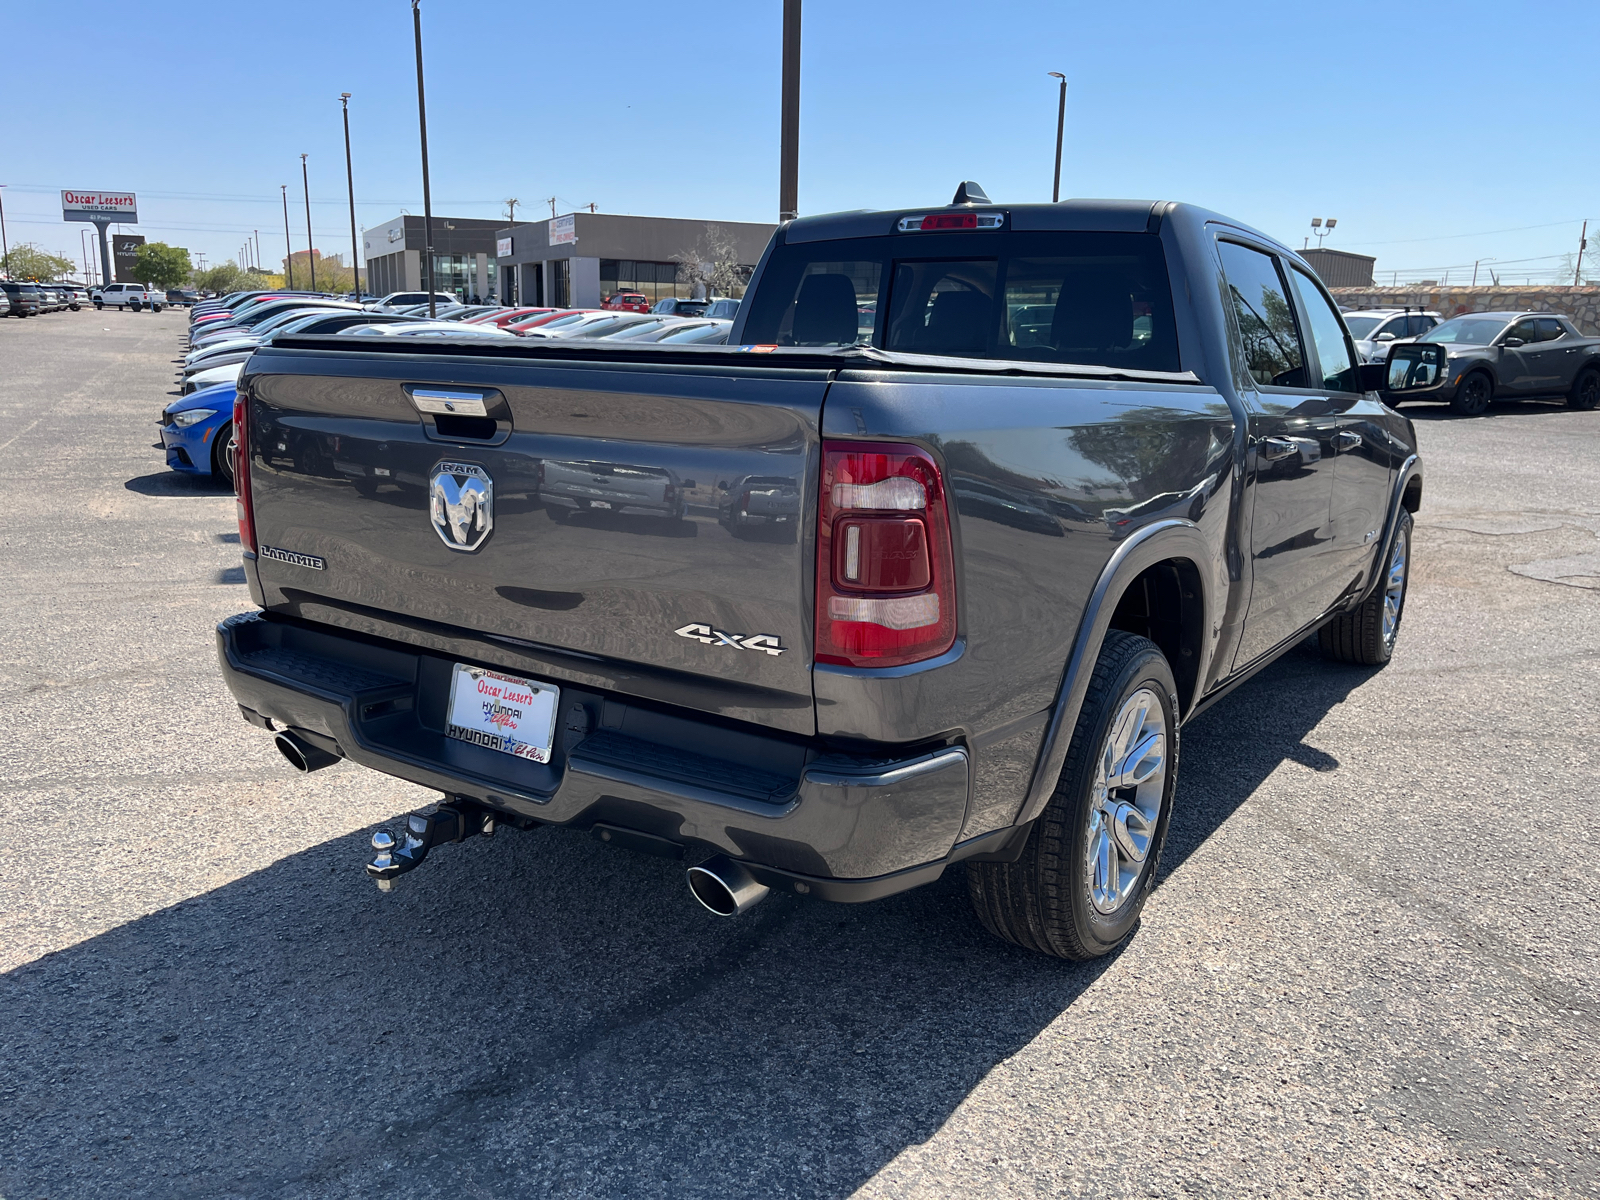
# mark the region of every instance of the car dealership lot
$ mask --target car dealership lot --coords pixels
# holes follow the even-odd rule
[[[153,446],[187,317],[173,310],[0,325],[0,741],[5,838],[0,840],[0,1196],[845,1195],[1600,1194],[1600,872],[1594,828],[1600,669],[1600,415],[1534,403],[1471,420],[1413,405],[1428,471],[1408,612],[1395,662],[1379,676],[1295,652],[1185,729],[1184,768],[1162,877],[1139,934],[1114,960],[1074,966],[996,943],[971,916],[960,876],[875,905],[836,907],[780,895],[737,922],[712,919],[689,897],[679,866],[552,830],[443,847],[385,897],[361,874],[370,832],[431,795],[348,764],[300,778],[237,713],[215,669],[213,623],[246,607],[230,496],[212,482],[171,473]],[[709,517],[698,536],[728,536]]]

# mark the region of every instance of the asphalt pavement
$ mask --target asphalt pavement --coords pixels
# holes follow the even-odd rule
[[[865,1196],[1600,1196],[1600,889],[1595,720],[1600,711],[1600,415],[1529,403],[1470,420],[1412,405],[1429,471],[1412,588],[1396,660],[1382,672],[1327,663],[1298,650],[1185,728],[1182,776],[1162,878],[1135,939],[1112,960],[1074,966],[994,942],[971,915],[961,873],[892,900],[849,908],[778,895],[738,921],[710,918],[691,900],[678,865],[551,829],[445,847],[384,896],[361,873],[372,828],[428,802],[431,794],[347,763],[299,778],[238,714],[215,668],[213,625],[247,607],[230,494],[165,469],[154,422],[171,389],[186,313],[86,312],[0,322],[0,1198],[152,1197]]]

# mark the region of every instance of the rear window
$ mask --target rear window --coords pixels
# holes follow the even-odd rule
[[[799,346],[877,345],[885,349],[937,355],[1055,362],[1177,372],[1180,366],[1171,294],[1160,237],[1151,234],[1088,232],[1026,233],[1001,232],[898,236],[777,247],[752,298],[744,342]]]

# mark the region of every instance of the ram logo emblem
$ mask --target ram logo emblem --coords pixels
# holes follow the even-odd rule
[[[775,657],[785,652],[787,648],[781,646],[781,636],[768,634],[741,635],[724,632],[702,623],[691,623],[674,631],[678,636],[697,641],[705,645],[730,647],[735,649],[759,651]]]

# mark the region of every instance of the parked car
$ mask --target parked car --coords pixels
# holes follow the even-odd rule
[[[40,314],[43,310],[43,298],[40,287],[36,283],[5,281],[0,281],[0,289],[5,292],[10,303],[9,315],[21,318]]]
[[[227,449],[231,434],[236,388],[232,381],[226,381],[195,390],[165,406],[159,419],[162,442],[169,468],[186,473],[217,476],[231,485],[233,480]]]
[[[425,291],[403,291],[390,293],[369,306],[375,309],[384,309],[397,310],[421,305],[425,311],[430,295]],[[434,292],[436,310],[440,306],[457,306],[461,303],[454,294]]]
[[[1529,312],[1484,312],[1459,315],[1428,331],[1425,341],[1443,345],[1448,355],[1448,381],[1437,397],[1448,400],[1459,415],[1476,416],[1485,411],[1492,401],[1564,397],[1569,407],[1588,411],[1600,404],[1600,339],[1583,335],[1568,317],[1560,314]]]
[[[579,339],[602,338],[613,333],[623,332],[640,324],[652,324],[655,319],[651,314],[628,311],[603,311],[584,315],[582,319],[564,324],[554,322],[549,325],[529,331],[524,335],[530,338],[575,338]]]
[[[727,297],[719,297],[712,300],[702,315],[708,318],[731,321],[735,319],[739,312],[741,300]]]
[[[511,338],[515,336],[493,326],[469,326],[457,322],[433,321],[422,318],[399,322],[373,322],[350,325],[338,331],[341,335],[399,337],[453,337],[470,340]]]
[[[775,889],[818,900],[867,901],[931,882],[961,863],[979,919],[1000,938],[1067,959],[1108,955],[1132,935],[1155,880],[1177,781],[1179,726],[1312,634],[1330,659],[1379,666],[1391,659],[1401,627],[1423,479],[1413,424],[1381,401],[1440,387],[1441,345],[1396,345],[1386,365],[1361,365],[1329,294],[1295,251],[1234,221],[1182,204],[1117,201],[995,206],[966,183],[951,206],[802,218],[775,231],[726,346],[661,354],[641,373],[636,349],[556,340],[508,345],[500,357],[446,338],[408,353],[402,369],[369,342],[264,345],[249,361],[237,419],[240,537],[255,610],[225,619],[217,629],[222,673],[244,719],[271,732],[292,766],[310,771],[346,758],[442,792],[441,803],[374,837],[368,874],[387,888],[442,844],[507,827],[573,826],[618,845],[695,858],[688,886],[711,912],[732,917]],[[801,498],[796,541],[756,545],[688,521],[692,537],[648,523],[536,521],[525,484],[503,474],[544,449],[573,479],[544,479],[539,496],[577,498],[581,466],[639,471],[640,489],[665,488],[675,474],[768,480]],[[1063,513],[1065,535],[967,510],[958,497],[964,476],[1002,484],[1011,507]],[[336,443],[342,456],[428,485],[365,497],[321,464]],[[1016,296],[1059,296],[1041,339],[1018,348],[1005,325]],[[860,346],[859,288],[894,281],[893,308]]]
[[[669,345],[702,344],[707,345],[723,344],[727,342],[733,323],[728,321],[695,322],[692,326],[668,331],[649,339],[660,344]]]
[[[503,328],[522,337],[533,331],[547,328],[561,328],[585,317],[603,311],[594,309],[559,309],[542,313],[526,319],[510,323]]]
[[[467,320],[467,324],[491,324],[501,329],[516,323],[529,320],[537,316],[554,314],[561,310],[545,307],[512,307],[496,313],[481,315]]]
[[[75,284],[67,287],[69,309],[79,311],[85,306],[91,303],[89,288]]]
[[[704,315],[710,303],[704,300],[691,300],[668,297],[657,302],[650,311],[659,314],[697,317]]]
[[[166,290],[167,302],[172,305],[193,308],[199,301],[198,293],[191,289],[176,288]]]
[[[1357,352],[1362,362],[1379,363],[1386,361],[1390,343],[1399,340],[1413,340],[1425,337],[1442,319],[1437,312],[1412,309],[1370,309],[1343,312],[1346,325],[1355,341]]]
[[[96,310],[109,306],[136,311],[146,308],[159,313],[165,305],[165,297],[163,293],[147,289],[143,284],[113,283],[91,292],[91,296]]]
[[[603,301],[601,307],[608,310],[646,313],[650,311],[649,298],[640,292],[624,290],[613,293]]]
[[[0,317],[4,317],[10,315],[11,311],[11,304],[9,294],[0,289]]]
[[[247,359],[245,359],[205,369],[185,377],[180,386],[180,395],[187,396],[201,390],[222,384],[232,384],[236,382]]]

